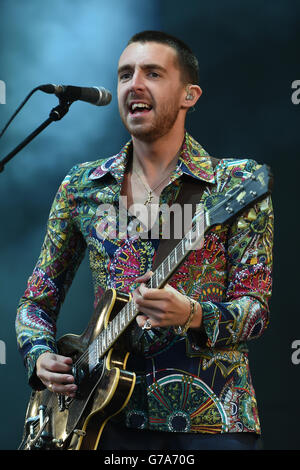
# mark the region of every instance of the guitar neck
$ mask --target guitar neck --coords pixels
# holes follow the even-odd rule
[[[163,288],[169,280],[186,258],[191,250],[193,245],[200,240],[207,228],[201,228],[199,222],[194,223],[192,229],[188,233],[175,247],[168,256],[157,268],[148,282],[147,285],[148,288]]]

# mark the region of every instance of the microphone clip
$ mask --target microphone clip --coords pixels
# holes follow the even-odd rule
[[[49,118],[53,121],[58,121],[62,119],[67,113],[69,111],[70,105],[75,101],[73,100],[68,100],[63,98],[59,98],[59,103],[56,107],[52,109],[49,115]]]

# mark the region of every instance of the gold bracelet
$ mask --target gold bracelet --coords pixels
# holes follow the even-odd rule
[[[188,318],[186,322],[183,326],[176,326],[178,327],[173,326],[173,329],[176,335],[177,334],[183,336],[187,331],[188,330],[195,313],[196,309],[196,302],[194,299],[188,298],[190,302],[190,313]]]

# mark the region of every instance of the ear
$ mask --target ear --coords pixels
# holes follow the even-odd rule
[[[197,85],[187,85],[185,89],[184,99],[183,104],[183,108],[192,108],[196,103],[202,94],[202,89]]]

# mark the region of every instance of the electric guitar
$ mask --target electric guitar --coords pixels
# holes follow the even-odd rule
[[[89,323],[82,335],[69,334],[60,338],[57,343],[59,354],[72,357],[73,361],[72,371],[78,390],[75,398],[68,397],[45,390],[32,392],[27,409],[23,435],[19,450],[44,450],[51,449],[74,450],[94,450],[98,447],[103,429],[110,418],[120,412],[127,404],[133,392],[136,377],[134,373],[126,370],[126,362],[130,354],[120,347],[123,333],[139,313],[134,302],[128,294],[109,289],[105,293],[95,310]],[[148,288],[162,288],[186,258],[191,250],[196,249],[203,238],[205,231],[214,225],[224,223],[271,192],[272,177],[267,166],[263,165],[246,179],[226,193],[213,194],[206,199],[204,211],[198,211],[194,217],[191,228],[154,272],[147,284]]]

